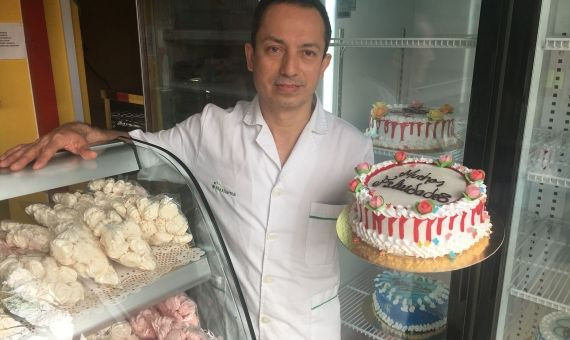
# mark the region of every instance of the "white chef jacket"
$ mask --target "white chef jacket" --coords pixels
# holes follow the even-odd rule
[[[350,199],[346,184],[354,175],[354,166],[361,161],[373,162],[372,142],[354,127],[325,111],[318,100],[309,122],[303,130],[286,163],[282,166],[272,134],[263,118],[257,96],[252,102],[240,101],[235,107],[225,110],[211,104],[207,105],[200,114],[194,115],[170,129],[154,133],[145,133],[139,130],[131,132],[131,136],[161,146],[174,154],[187,165],[199,182],[212,209],[232,261],[258,339],[340,339],[340,312],[338,296],[339,272],[336,245],[336,218]]]

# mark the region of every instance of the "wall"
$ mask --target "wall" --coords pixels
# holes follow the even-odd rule
[[[30,77],[29,68],[27,59],[19,60],[0,60],[0,153],[2,153],[11,147],[17,144],[31,142],[38,137],[38,133]],[[19,0],[2,0],[0,3],[0,22],[13,23],[22,23],[21,9]]]

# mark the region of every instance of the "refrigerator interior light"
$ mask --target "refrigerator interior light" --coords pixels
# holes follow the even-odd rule
[[[335,53],[333,45],[328,47],[328,52],[331,56],[331,60],[329,65],[325,72],[323,77],[322,90],[322,99],[323,107],[326,111],[333,112],[334,92],[334,81],[335,59],[334,57]],[[329,18],[331,26],[331,31],[334,34],[336,27],[335,23],[336,21],[336,0],[326,0],[325,5]]]

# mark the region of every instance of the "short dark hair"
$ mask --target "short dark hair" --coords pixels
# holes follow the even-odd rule
[[[253,15],[251,37],[251,44],[255,49],[255,41],[257,33],[259,30],[263,16],[272,5],[279,4],[290,4],[302,7],[316,9],[319,13],[323,21],[325,34],[324,37],[325,42],[324,55],[328,49],[331,36],[331,26],[326,9],[320,0],[261,0],[256,7]]]

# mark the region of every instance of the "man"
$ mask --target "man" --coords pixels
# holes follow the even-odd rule
[[[360,162],[373,160],[371,141],[352,126],[324,111],[313,92],[330,61],[330,56],[326,52],[330,38],[330,26],[326,12],[319,0],[262,0],[255,10],[251,43],[245,45],[247,65],[253,76],[258,95],[252,102],[239,101],[234,108],[225,110],[208,104],[201,113],[192,116],[174,128],[156,133],[131,132],[130,136],[159,145],[169,150],[185,163],[198,179],[219,225],[235,269],[257,337],[261,339],[340,339],[339,301],[337,296],[339,273],[336,246],[335,219],[350,198],[345,185],[353,175],[353,167]],[[87,159],[97,156],[87,148],[91,143],[109,140],[125,134],[119,132],[99,130],[79,123],[73,123],[59,128],[31,144],[17,146],[0,157],[0,166],[17,171],[36,158],[33,168],[42,168],[58,149],[67,149]]]

